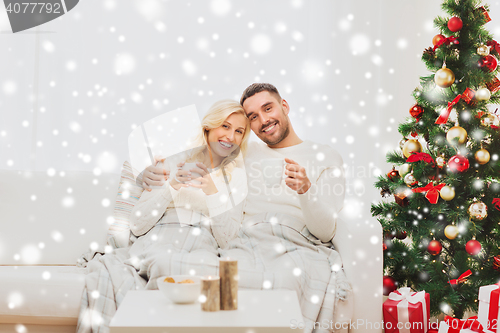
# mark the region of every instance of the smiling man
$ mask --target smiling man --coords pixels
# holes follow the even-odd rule
[[[345,180],[342,166],[343,162],[339,153],[327,145],[314,143],[308,140],[301,140],[295,132],[289,117],[290,107],[287,101],[281,97],[276,87],[267,83],[254,83],[243,92],[240,102],[249,118],[251,129],[263,142],[252,142],[249,146],[248,153],[245,159],[249,185],[249,191],[244,211],[245,219],[268,212],[272,212],[284,214],[295,221],[295,228],[306,226],[309,232],[325,243],[330,241],[335,234],[337,215],[343,207]],[[286,162],[285,171],[286,178],[279,188],[270,188],[266,186],[263,177],[264,171],[261,165],[261,161],[268,158],[280,158]]]

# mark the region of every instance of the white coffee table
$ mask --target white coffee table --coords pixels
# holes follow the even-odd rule
[[[117,311],[110,324],[110,333],[195,333],[199,332],[208,333],[269,333],[297,332],[292,326],[303,322],[303,320],[296,293],[290,290],[238,290],[238,309],[231,311],[205,312],[201,310],[201,304],[197,302],[190,304],[174,304],[157,290],[143,291],[129,291]]]

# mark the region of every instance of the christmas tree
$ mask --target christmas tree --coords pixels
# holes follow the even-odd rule
[[[432,316],[443,312],[461,318],[466,310],[477,311],[479,286],[498,283],[500,276],[500,168],[500,133],[495,104],[500,100],[500,82],[496,77],[500,46],[486,29],[486,23],[490,21],[488,7],[475,0],[444,0],[442,8],[447,15],[433,20],[438,33],[432,40],[433,46],[423,51],[422,60],[432,74],[420,78],[420,86],[413,91],[415,105],[411,106],[408,120],[398,126],[403,137],[398,149],[387,154],[387,161],[395,167],[385,176],[380,176],[375,185],[385,199],[371,207],[371,212],[382,224],[384,231],[384,294],[388,293],[398,287],[408,286],[417,291],[424,290],[430,294]]]

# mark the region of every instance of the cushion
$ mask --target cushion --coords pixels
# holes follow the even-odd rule
[[[76,325],[80,308],[81,299],[85,284],[85,278],[84,271],[74,266],[0,266],[0,280],[2,287],[0,291],[0,314],[0,323],[19,323],[44,324]]]
[[[114,208],[113,217],[109,226],[107,238],[108,240],[108,244],[116,248],[129,246],[130,230],[130,226],[129,217],[134,206],[138,202],[143,191],[142,182],[142,173],[140,174],[134,169],[128,161],[125,161],[122,167],[121,176],[119,184]]]

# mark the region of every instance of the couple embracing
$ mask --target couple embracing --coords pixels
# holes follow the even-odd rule
[[[195,148],[173,160],[157,157],[157,163],[146,168],[142,176],[144,191],[131,213],[130,219],[132,246],[92,259],[100,262],[89,272],[99,276],[101,283],[87,284],[87,294],[92,296],[92,288],[102,289],[106,283],[108,296],[97,302],[84,294],[77,332],[106,332],[109,321],[127,291],[133,289],[156,289],[156,279],[161,276],[179,274],[218,275],[218,257],[230,257],[238,260],[240,288],[265,289],[291,289],[297,292],[306,327],[305,332],[314,331],[315,323],[325,320],[335,320],[346,307],[352,308],[349,284],[342,269],[342,261],[332,245],[339,213],[343,206],[345,182],[341,156],[329,146],[300,139],[295,132],[288,116],[290,107],[272,84],[254,83],[245,90],[239,102],[227,100],[219,101],[212,106],[203,118],[201,131]],[[264,178],[266,171],[262,162],[268,159],[279,159],[285,162],[284,170],[285,178],[278,188],[265,186]],[[262,142],[248,142],[251,129]]]

